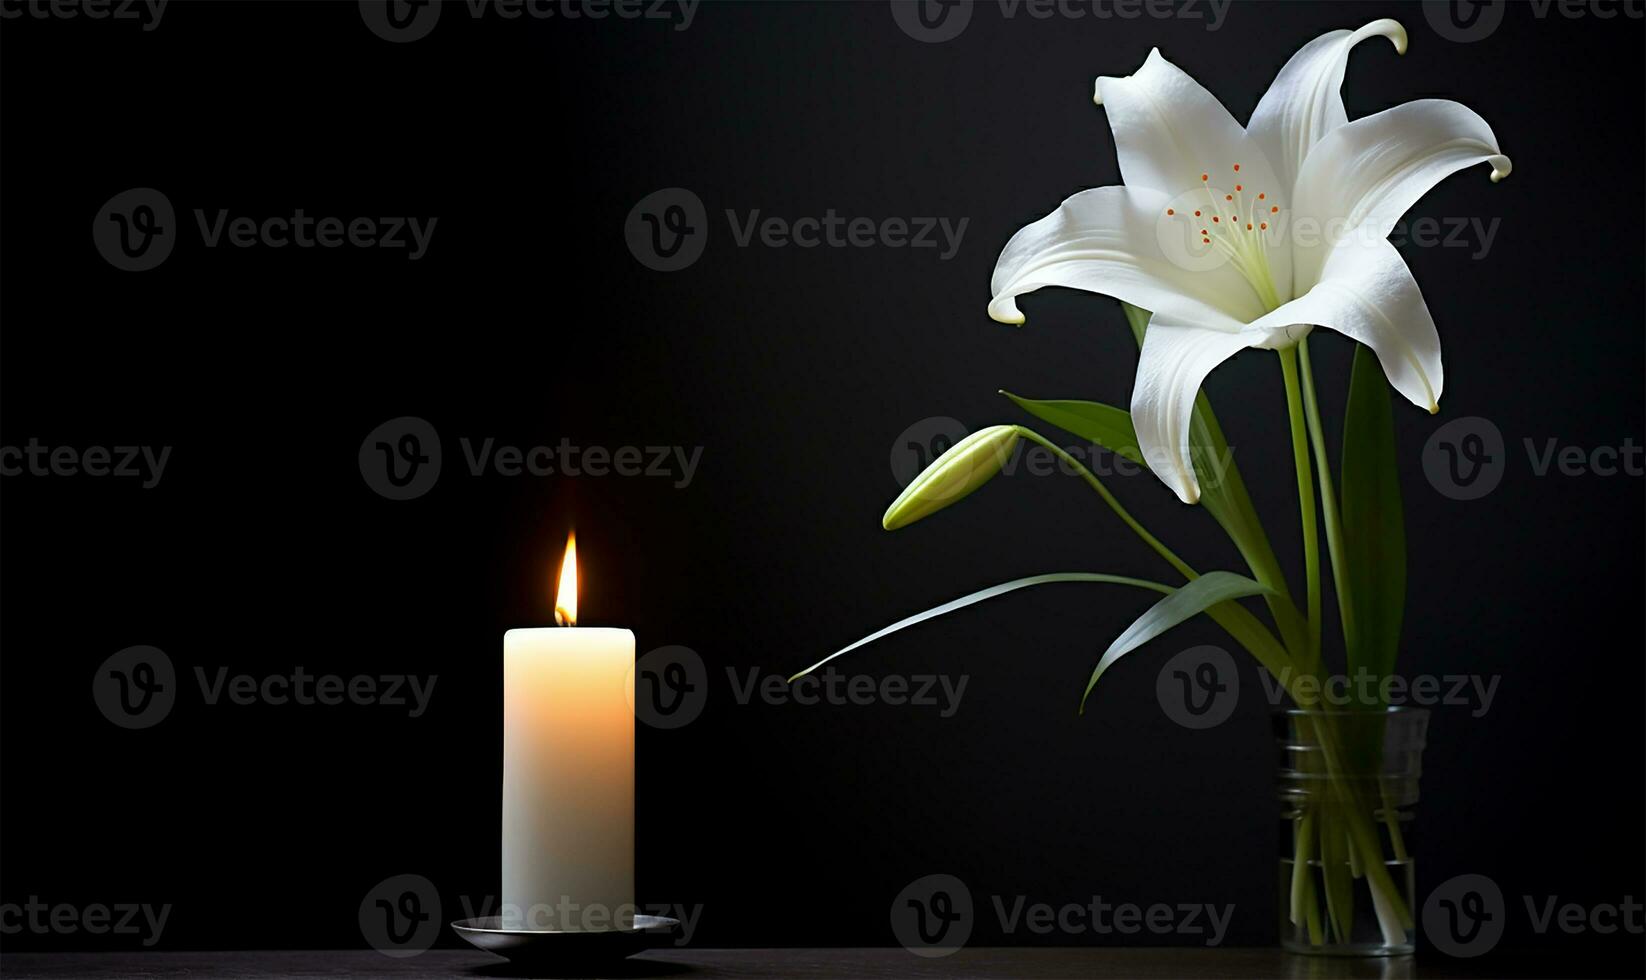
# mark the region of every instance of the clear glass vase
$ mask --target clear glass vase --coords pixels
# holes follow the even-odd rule
[[[1413,827],[1428,716],[1424,709],[1381,708],[1365,710],[1290,710],[1274,715],[1278,753],[1279,841],[1279,922],[1282,947],[1292,952],[1317,955],[1389,956],[1413,953],[1416,944]]]

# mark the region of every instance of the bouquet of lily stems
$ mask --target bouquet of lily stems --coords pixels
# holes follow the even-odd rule
[[[1404,54],[1408,37],[1397,21],[1379,20],[1356,30],[1335,30],[1307,44],[1287,62],[1243,128],[1208,91],[1154,50],[1134,75],[1098,78],[1094,100],[1108,112],[1124,184],[1082,191],[1011,238],[996,264],[988,313],[1001,323],[1023,323],[1016,298],[1045,286],[1071,287],[1119,298],[1140,351],[1129,411],[1095,401],[1008,399],[1043,422],[1149,468],[1187,504],[1201,504],[1245,560],[1246,570],[1199,572],[1133,517],[1100,479],[1052,440],[1025,425],[1001,424],[977,431],[949,449],[908,485],[884,515],[885,529],[902,528],[960,500],[994,476],[1023,440],[1041,445],[1088,484],[1108,508],[1182,579],[1166,583],[1095,572],[1055,572],[1002,583],[908,617],[840,650],[797,675],[898,630],[1017,589],[1057,582],[1103,583],[1145,590],[1162,596],[1113,641],[1090,672],[1079,706],[1116,661],[1193,616],[1205,613],[1271,673],[1299,708],[1287,723],[1286,817],[1291,827],[1282,915],[1288,947],[1344,952],[1404,953],[1413,947],[1412,881],[1400,810],[1415,797],[1416,769],[1380,681],[1393,675],[1403,617],[1406,550],[1389,387],[1433,414],[1444,383],[1438,334],[1417,284],[1387,236],[1404,212],[1441,179],[1472,164],[1489,163],[1494,182],[1511,171],[1488,124],[1455,101],[1418,100],[1349,122],[1339,92],[1350,51],[1363,39],[1382,36]],[[1248,347],[1275,351],[1289,424],[1304,555],[1302,602],[1290,587],[1201,384],[1215,366]],[[1329,328],[1355,342],[1338,464],[1329,459],[1308,343],[1315,327]],[[1333,578],[1346,672],[1373,682],[1349,709],[1326,703],[1321,528]],[[1356,892],[1369,893],[1375,933],[1357,934]],[[1267,620],[1241,602],[1260,598]]]

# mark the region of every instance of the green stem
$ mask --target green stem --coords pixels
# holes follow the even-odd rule
[[[1288,668],[1293,666],[1287,650],[1256,617],[1236,602],[1225,601],[1208,608],[1206,613],[1277,677],[1283,677]],[[1199,578],[1199,574],[1131,516],[1101,481],[1082,464],[1060,447],[1033,430],[1019,425],[1020,435],[1045,447],[1070,466],[1093,488],[1130,529],[1189,581]]]
[[[1384,821],[1390,837],[1391,846],[1397,861],[1403,863],[1409,861],[1409,856],[1406,850],[1397,812],[1389,799],[1387,786],[1380,777],[1379,782],[1380,799],[1383,804]]]
[[[1311,945],[1318,947],[1324,945],[1326,937],[1320,918],[1318,904],[1314,899],[1315,892],[1312,873],[1306,878],[1307,888],[1307,904],[1305,908],[1305,915],[1308,934]]]
[[[1322,890],[1325,896],[1328,914],[1327,918],[1338,938],[1338,942],[1344,944],[1351,942],[1351,925],[1344,900],[1345,884],[1342,877],[1345,863],[1339,853],[1345,838],[1339,835],[1334,816],[1334,805],[1328,802],[1322,806],[1322,818],[1318,826],[1320,837],[1319,847]]]
[[[1026,427],[1018,426],[1018,430],[1021,435],[1047,448],[1056,456],[1074,469],[1102,498],[1120,519],[1157,553],[1187,579],[1191,581],[1199,577],[1197,572],[1180,558],[1168,547],[1148,531],[1126,510],[1101,481],[1082,464],[1060,447],[1037,432]]]
[[[1303,653],[1307,642],[1306,630],[1302,615],[1293,602],[1288,584],[1261,522],[1257,517],[1239,470],[1230,453],[1219,462],[1222,467],[1220,492],[1212,493],[1203,485],[1202,506],[1226,532],[1258,581],[1270,587],[1275,593],[1264,597],[1287,650]],[[1200,392],[1191,420],[1191,444],[1211,450],[1220,446],[1228,453],[1227,442],[1206,395]]]
[[[1321,496],[1325,519],[1327,541],[1345,645],[1350,644],[1355,620],[1351,592],[1347,586],[1345,549],[1340,508],[1337,502],[1320,417],[1306,336],[1297,346],[1307,421],[1320,478]],[[1384,819],[1397,860],[1406,861],[1407,855],[1395,808],[1389,805],[1387,788],[1379,778],[1379,791]]]
[[[1329,779],[1328,792],[1345,802],[1344,816],[1352,845],[1361,849],[1361,864],[1378,910],[1378,917],[1386,939],[1391,943],[1396,941],[1401,930],[1412,928],[1413,921],[1404,897],[1390,876],[1373,821],[1373,807],[1361,798],[1352,775],[1354,771],[1338,740],[1329,713],[1311,717]]]
[[[1289,919],[1295,925],[1304,925],[1305,907],[1313,900],[1309,889],[1311,872],[1310,863],[1312,859],[1316,837],[1313,809],[1305,806],[1300,817],[1294,819],[1294,856],[1292,870]]]
[[[1341,515],[1336,498],[1318,407],[1306,337],[1297,346],[1307,421],[1319,475],[1321,498],[1325,517],[1326,535],[1342,628],[1346,645],[1352,633],[1353,618],[1351,596],[1347,583]],[[1313,625],[1318,644],[1319,627],[1317,623]],[[1317,614],[1311,610],[1311,623]]]
[[[1306,616],[1309,634],[1308,658],[1311,665],[1318,665],[1321,648],[1321,580],[1317,518],[1302,394],[1299,379],[1297,349],[1286,348],[1278,351],[1285,385],[1299,498],[1301,525],[1304,548],[1307,602]]]

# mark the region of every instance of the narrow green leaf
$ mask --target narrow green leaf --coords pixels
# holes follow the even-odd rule
[[[1103,655],[1093,672],[1081,702],[1082,713],[1086,701],[1102,674],[1123,656],[1190,618],[1221,603],[1239,598],[1270,593],[1272,589],[1252,579],[1227,571],[1215,571],[1206,574],[1180,587],[1150,608],[1113,642]]]
[[[1069,572],[1065,573],[1050,573],[1013,580],[975,592],[898,621],[835,652],[789,678],[790,683],[821,667],[837,657],[903,629],[991,598],[1024,588],[1037,585],[1066,582],[1080,582],[1128,585],[1170,595],[1173,590],[1170,586],[1146,580],[1096,573]]]
[[[1106,404],[1076,400],[1029,400],[1002,389],[1002,394],[1031,414],[1080,438],[1138,463],[1142,463],[1142,456],[1137,447],[1137,440],[1129,412]]]
[[[1349,389],[1342,450],[1341,505],[1346,581],[1339,584],[1348,591],[1355,614],[1346,647],[1351,676],[1363,669],[1379,679],[1392,671],[1397,657],[1406,590],[1407,560],[1403,507],[1399,485],[1391,401],[1384,373],[1371,349],[1357,344]]]

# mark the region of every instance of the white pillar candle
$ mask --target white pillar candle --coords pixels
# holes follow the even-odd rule
[[[504,638],[504,732],[501,899],[505,916],[524,916],[507,927],[538,930],[589,931],[633,927],[634,733],[631,686],[635,657],[634,634],[626,629],[566,626],[508,630]],[[567,573],[563,570],[557,617],[575,623],[575,597],[566,600]],[[566,567],[576,567],[571,544]]]

